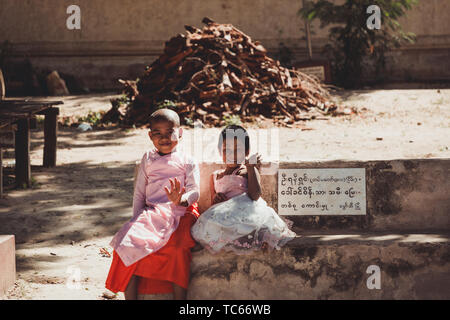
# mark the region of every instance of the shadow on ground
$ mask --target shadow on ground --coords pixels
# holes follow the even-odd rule
[[[48,246],[55,244],[69,244],[73,241],[77,242],[99,237],[113,236],[123,223],[130,219],[132,214],[132,201],[134,164],[106,163],[95,165],[83,162],[62,165],[54,168],[33,167],[33,176],[38,184],[37,188],[12,191],[6,194],[4,199],[0,199],[0,234],[15,234],[17,246],[30,244]]]

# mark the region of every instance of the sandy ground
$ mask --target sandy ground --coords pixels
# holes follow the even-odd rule
[[[15,286],[7,293],[6,299],[104,299],[104,283],[111,260],[101,249],[111,250],[108,244],[114,234],[131,215],[134,164],[150,146],[146,129],[123,130],[116,128],[82,132],[72,128],[63,127],[59,129],[57,167],[49,169],[42,167],[43,132],[41,128],[33,130],[31,150],[33,189],[8,189],[4,198],[0,200],[0,234],[12,234],[16,235],[17,280]],[[359,113],[322,120],[315,120],[301,123],[298,128],[278,128],[277,152],[262,152],[265,161],[307,161],[340,159],[367,160],[413,158],[450,158],[450,89],[429,90],[371,90],[342,92],[334,98],[350,107],[356,107]],[[61,106],[61,115],[83,116],[89,111],[109,110],[109,98],[115,95],[95,95],[63,97],[65,104]],[[186,129],[183,144],[193,151],[196,147],[192,141],[201,141],[204,148],[197,157],[199,161],[211,161],[217,158],[215,147],[218,129],[204,129],[197,131]],[[259,129],[250,124],[252,136],[261,137],[261,132],[271,129]],[[9,150],[4,157],[12,157]],[[124,299],[120,293],[115,299]]]

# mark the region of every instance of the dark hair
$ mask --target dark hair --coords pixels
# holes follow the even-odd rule
[[[173,123],[175,127],[179,127],[180,125],[180,120],[179,116],[176,112],[172,110],[167,108],[163,108],[156,111],[151,114],[148,121],[151,129],[152,124],[156,122],[165,121]]]
[[[250,150],[250,139],[248,133],[242,126],[238,125],[229,125],[222,130],[219,137],[218,146],[219,152],[222,156],[222,150],[224,141],[228,138],[235,137],[239,140],[243,138],[244,140],[245,150],[246,154],[248,154]],[[232,135],[227,137],[227,132],[229,132],[232,131]]]

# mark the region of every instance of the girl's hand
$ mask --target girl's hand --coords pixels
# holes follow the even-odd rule
[[[213,204],[219,203],[228,200],[228,198],[224,195],[226,194],[220,193],[216,193],[213,200]]]
[[[171,187],[170,192],[167,187],[164,187],[164,189],[168,198],[172,203],[176,205],[180,205],[181,197],[184,193],[185,191],[185,187],[181,188],[181,184],[179,180],[176,178],[174,180],[170,179],[169,180]]]
[[[255,153],[257,154],[254,154],[245,160],[245,165],[248,167],[255,167],[258,169],[260,168],[262,159],[261,155],[259,153]]]

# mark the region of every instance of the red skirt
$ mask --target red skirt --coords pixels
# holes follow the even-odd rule
[[[191,256],[191,248],[195,246],[195,242],[192,238],[190,231],[192,226],[199,215],[197,202],[194,204],[187,208],[185,215],[181,217],[178,227],[171,236],[168,242],[164,247],[127,267],[125,266],[117,253],[113,250],[113,259],[105,285],[107,289],[113,292],[124,292],[132,276],[135,275],[141,277],[138,286],[138,294],[156,294],[169,293],[173,292],[173,283],[183,288],[187,289],[189,281]]]

